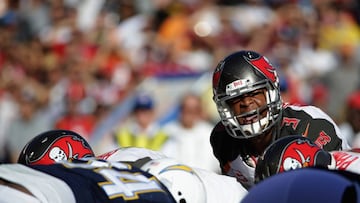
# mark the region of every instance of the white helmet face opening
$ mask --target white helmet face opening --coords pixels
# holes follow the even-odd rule
[[[173,159],[169,158],[162,159],[152,160],[142,166],[141,169],[148,172],[158,178],[167,188],[173,196],[177,203],[206,203],[206,195],[205,188],[201,180],[198,176],[193,169],[188,166],[184,165]]]
[[[220,99],[215,98],[215,101],[218,107],[218,111],[224,125],[228,133],[232,136],[236,138],[251,138],[262,134],[270,129],[280,119],[279,115],[281,108],[282,104],[280,94],[278,90],[272,86],[270,82],[264,82],[266,83],[252,85],[252,88],[241,89],[235,90],[224,96],[223,94]],[[235,114],[230,105],[228,105],[228,101],[248,93],[260,89],[265,89],[266,104],[252,111],[241,114]]]

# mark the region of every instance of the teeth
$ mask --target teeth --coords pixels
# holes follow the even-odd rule
[[[245,120],[247,121],[251,121],[255,119],[257,119],[257,115],[253,115],[253,116],[246,117]]]
[[[251,116],[250,116],[242,118],[243,122],[241,123],[246,124],[250,124],[257,121],[258,120],[258,116],[257,115],[253,115]]]
[[[246,117],[245,120],[247,121],[251,121],[255,119],[254,116],[250,116],[252,117]]]

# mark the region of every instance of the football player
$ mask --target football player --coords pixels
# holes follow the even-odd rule
[[[121,166],[124,164],[145,172],[149,172],[160,180],[161,183],[165,186],[177,203],[194,202],[210,202],[208,203],[222,201],[238,203],[247,192],[234,178],[220,175],[205,170],[192,168],[167,157],[159,151],[155,151],[143,148],[130,147],[126,148],[119,148],[99,156],[95,159],[102,160],[106,160],[114,164],[117,163]],[[19,158],[19,163],[32,166],[37,169],[38,165],[61,163],[66,166],[70,164],[62,162],[68,160],[75,162],[84,162],[82,158],[92,160],[91,157],[95,157],[93,153],[79,153],[91,149],[87,142],[79,135],[73,132],[55,130],[43,133],[39,135],[27,144]],[[51,152],[54,148],[63,146],[64,153],[61,153],[61,158],[52,159]],[[67,178],[59,173],[55,171],[53,175],[57,176],[61,175],[61,178]],[[69,174],[69,181],[77,179],[73,175]],[[68,151],[72,151],[71,155],[77,152],[78,156],[69,156]],[[45,173],[52,173],[52,172],[45,168]],[[92,165],[99,162],[89,161]],[[84,167],[88,168],[92,168],[84,163]],[[62,168],[56,164],[55,168]],[[140,198],[147,198],[146,195]],[[132,173],[132,171],[127,171],[127,173]],[[73,150],[65,150],[69,148]],[[69,145],[74,147],[68,147]]]
[[[193,202],[193,200],[199,200],[197,202],[216,203],[220,202],[237,203],[247,194],[247,190],[234,178],[196,167],[192,167],[183,164],[174,159],[169,158],[160,152],[151,150],[144,148],[129,147],[127,148],[119,148],[99,156],[97,157],[111,161],[119,161],[129,163],[134,166],[138,167],[156,176],[163,184],[167,186],[170,191],[177,202]]]
[[[262,154],[265,148],[275,140],[285,136],[297,134],[306,136],[325,150],[329,151],[349,148],[348,143],[343,138],[339,129],[332,119],[319,108],[312,106],[301,106],[284,103],[281,97],[279,85],[279,79],[275,67],[271,64],[267,58],[256,52],[247,50],[242,50],[231,54],[227,56],[219,62],[213,73],[213,99],[216,104],[221,120],[216,125],[213,129],[210,139],[214,154],[221,166],[222,173],[234,177],[248,189],[254,184],[254,172],[257,162],[258,156]]]
[[[142,170],[127,164],[116,162],[112,163],[92,158],[89,158],[84,160],[76,159],[72,161],[59,161],[52,164],[42,165],[4,164],[0,165],[0,202],[9,203],[15,202],[40,203],[78,203],[107,202],[122,203],[126,202],[167,203],[174,203],[175,201],[168,189],[154,176]]]

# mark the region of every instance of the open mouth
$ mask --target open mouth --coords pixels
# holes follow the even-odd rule
[[[259,120],[258,115],[254,115],[250,116],[246,117],[245,116],[244,121],[246,124],[255,122]]]
[[[237,119],[240,125],[252,124],[253,123],[257,122],[262,118],[266,116],[266,108],[262,107],[263,108],[256,109],[249,112],[247,112],[237,117]]]
[[[242,115],[242,116],[237,118],[239,123],[242,125],[249,124],[256,122],[260,119],[260,118],[256,110],[249,112]]]

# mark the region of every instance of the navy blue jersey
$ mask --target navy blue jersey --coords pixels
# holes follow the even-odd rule
[[[154,176],[137,168],[131,166],[127,164],[116,162],[114,163],[106,162],[99,160],[91,160],[83,161],[75,160],[72,162],[65,162],[57,164],[47,165],[40,165],[28,166],[30,167],[63,180],[71,188],[78,203],[103,203],[107,202],[112,203],[122,203],[126,202],[137,203],[149,203],[153,202],[160,203],[171,203],[175,202],[171,194],[164,185],[159,182]]]

